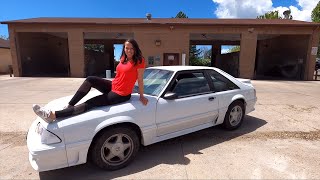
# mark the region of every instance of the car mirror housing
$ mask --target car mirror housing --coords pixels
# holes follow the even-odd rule
[[[178,98],[178,95],[175,93],[171,92],[167,92],[164,96],[163,98],[169,100],[173,100]]]

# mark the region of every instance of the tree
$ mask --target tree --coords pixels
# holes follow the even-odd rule
[[[211,48],[209,49],[210,48],[206,48],[202,50],[204,60],[205,59],[211,59],[212,53],[212,49]]]
[[[280,16],[278,11],[270,11],[266,13],[263,15],[257,16],[257,19],[293,19],[293,18],[291,14],[291,10],[287,9],[289,10],[284,11],[283,14],[284,18],[283,18]]]
[[[279,16],[279,12],[277,11],[272,11],[268,12],[263,15],[257,16],[257,19],[281,19],[283,18]]]
[[[211,64],[211,58],[207,57],[208,55],[209,57],[209,51],[211,54],[211,49],[209,50],[205,50],[209,48],[196,49],[196,45],[191,45],[190,47],[190,51],[189,58],[190,62],[189,64],[193,66],[210,66]]]
[[[312,11],[311,18],[313,22],[315,22],[319,23],[320,21],[320,1],[319,1],[316,6]],[[317,57],[320,57],[320,45],[319,43],[318,48]]]
[[[293,18],[291,14],[291,10],[287,10],[283,12],[284,18],[285,19],[292,19]]]
[[[190,48],[190,54],[189,52],[190,56],[190,59],[199,59],[199,55],[201,54],[201,50],[196,48],[196,45],[191,45]]]
[[[9,40],[9,37],[2,35],[0,35],[0,39]]]
[[[235,46],[233,47],[227,51],[229,52],[227,53],[238,52],[240,51],[240,46]]]
[[[311,18],[313,22],[320,22],[320,1],[319,1],[315,8],[312,10]]]
[[[180,11],[176,16],[175,18],[188,18],[188,17],[184,12]]]
[[[100,44],[85,44],[84,47],[85,49],[94,51],[99,52],[104,52],[104,45]]]
[[[200,48],[201,54],[199,54],[199,57],[204,59],[208,57],[207,53],[208,53],[209,48],[206,46],[201,46]]]

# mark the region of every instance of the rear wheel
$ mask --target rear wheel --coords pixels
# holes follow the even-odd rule
[[[223,125],[226,129],[231,130],[237,129],[242,123],[244,117],[245,111],[244,104],[240,101],[234,101],[234,102],[230,104],[225,116]]]
[[[116,127],[112,128],[109,128],[100,135],[96,140],[93,145],[91,153],[91,158],[94,164],[95,164],[101,168],[108,170],[116,170],[124,167],[128,165],[134,158],[138,152],[140,146],[140,142],[138,137],[135,131],[129,128],[125,127]]]

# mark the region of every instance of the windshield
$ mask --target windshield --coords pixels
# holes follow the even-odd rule
[[[155,69],[146,69],[144,72],[144,94],[155,96],[158,96],[162,90],[168,82],[171,77],[173,73],[172,71]],[[133,93],[138,93],[138,84],[136,83],[134,88]]]

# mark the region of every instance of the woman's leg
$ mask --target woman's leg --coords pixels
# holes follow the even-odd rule
[[[111,91],[109,93],[103,94],[92,98],[86,101],[86,102],[73,107],[70,107],[60,111],[55,111],[54,113],[56,118],[65,117],[66,117],[83,113],[95,107],[118,104],[126,101],[130,99],[131,97],[131,95],[125,96],[121,96]]]
[[[78,106],[80,107],[74,107],[75,104],[78,103],[90,90],[92,86],[101,92],[106,94],[111,91],[112,82],[108,80],[106,80],[102,78],[90,76],[86,78],[86,79],[80,87],[76,93],[70,101],[68,107],[67,105],[66,111],[61,111],[62,117],[68,116],[74,114],[78,114],[86,111],[90,105],[89,106],[85,103],[81,105]],[[60,114],[60,111],[59,111],[53,112],[44,108],[41,108],[39,105],[35,104],[33,106],[33,111],[40,117],[49,123],[53,121],[58,116],[59,118]],[[56,113],[57,112],[57,116]]]
[[[107,93],[111,91],[111,81],[107,80],[104,79],[99,77],[90,76],[86,78],[86,79],[79,88],[76,93],[71,100],[70,99],[69,105],[73,106],[77,103],[90,91],[91,87],[92,87],[98,90],[103,93]]]

